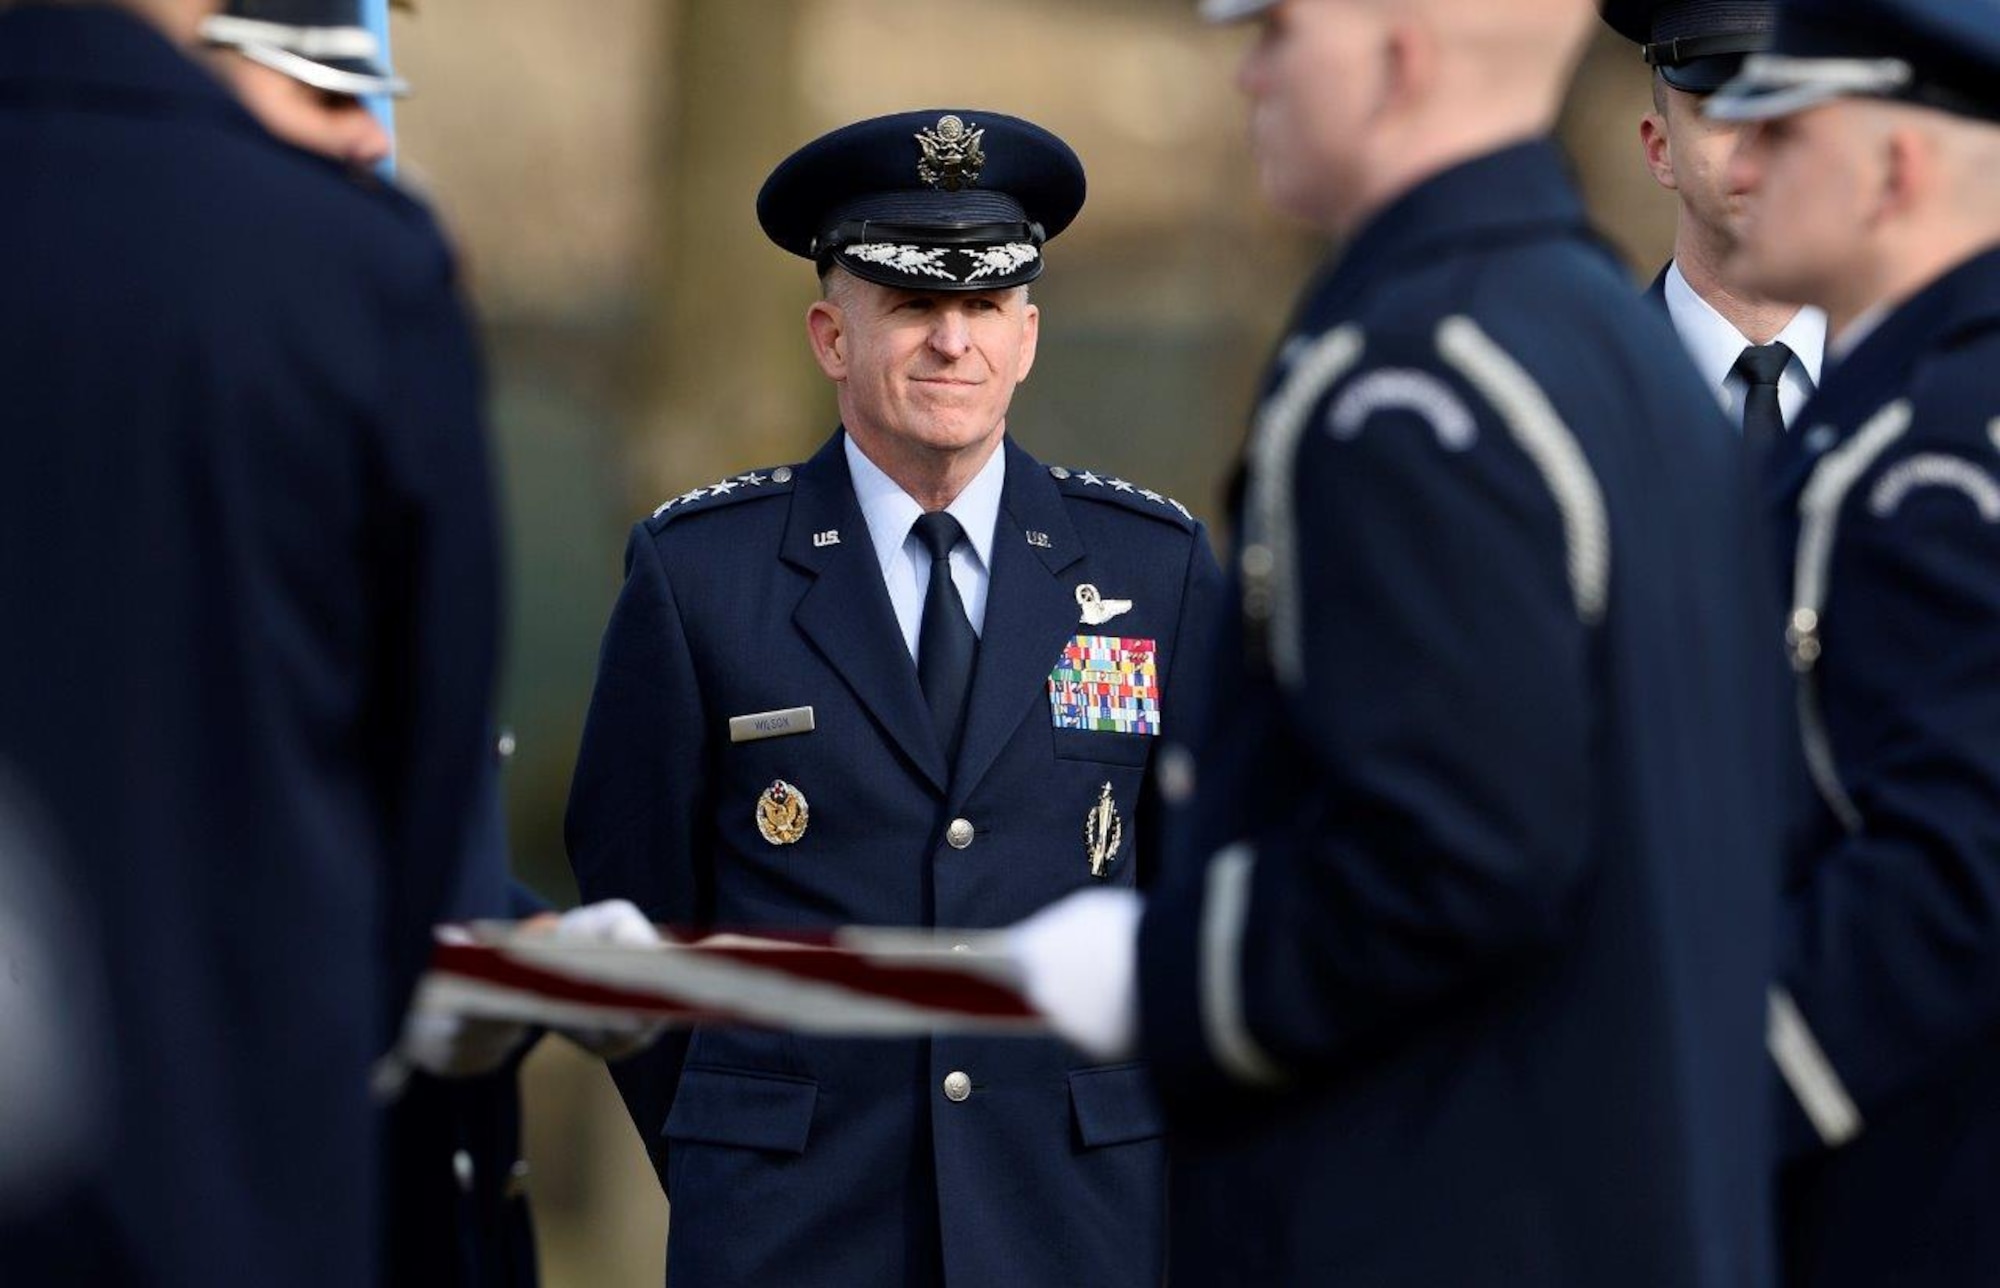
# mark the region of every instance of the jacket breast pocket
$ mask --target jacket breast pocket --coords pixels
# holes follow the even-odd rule
[[[1158,1138],[1164,1134],[1163,1112],[1151,1082],[1149,1066],[1141,1062],[1121,1065],[1073,1070],[1067,1075],[1078,1142],[1087,1149]]]
[[[683,1070],[673,1103],[660,1133],[671,1141],[683,1141],[797,1155],[805,1151],[816,1104],[818,1083],[810,1079],[763,1073],[689,1066]]]
[[[1054,755],[1061,760],[1079,760],[1143,768],[1157,740],[1154,735],[1057,728],[1051,730],[1054,741]]]

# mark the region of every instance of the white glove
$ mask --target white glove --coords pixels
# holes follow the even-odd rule
[[[404,1064],[439,1077],[473,1077],[497,1071],[531,1037],[531,1027],[511,1022],[468,1017],[438,1006],[421,989],[406,1019],[397,1053]],[[522,931],[565,943],[646,946],[661,942],[657,932],[636,906],[625,900],[610,900],[577,908],[558,916],[548,914],[523,923]],[[662,1025],[637,1021],[598,1028],[558,1030],[577,1044],[607,1060],[623,1059],[649,1047],[663,1031]]]
[[[1085,889],[1054,903],[1009,929],[1007,942],[1029,1001],[1045,1016],[1056,1033],[1093,1058],[1104,1062],[1132,1057],[1137,1047],[1138,1011],[1135,979],[1138,932],[1144,905],[1136,891],[1121,889]]]
[[[660,944],[661,938],[651,922],[628,900],[614,899],[573,909],[557,919],[551,933],[557,941],[641,947]],[[664,1024],[641,1021],[632,1021],[598,1028],[559,1030],[565,1037],[607,1061],[623,1060],[650,1047],[666,1029]]]
[[[528,1027],[510,1022],[468,1017],[440,1007],[422,987],[408,1011],[396,1052],[378,1067],[376,1079],[377,1094],[387,1100],[397,1095],[410,1068],[444,1078],[476,1077],[500,1069],[529,1036]]]

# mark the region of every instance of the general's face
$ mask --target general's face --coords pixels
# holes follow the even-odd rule
[[[1238,87],[1251,103],[1250,135],[1267,199],[1279,209],[1326,229],[1346,227],[1358,195],[1357,170],[1385,89],[1387,24],[1382,7],[1352,0],[1282,0],[1262,14],[1256,40],[1239,67]]]
[[[268,132],[291,145],[364,170],[387,160],[393,148],[386,130],[360,99],[320,90],[228,50],[220,61],[226,78],[237,97]]]
[[[982,292],[927,292],[903,290],[846,277],[828,300],[814,305],[812,327],[816,354],[825,373],[842,387],[843,412],[857,436],[884,435],[908,448],[954,453],[1000,438],[1015,389],[1034,366],[1039,316],[1024,287]]]
[[[1749,288],[1772,297],[1825,306],[1839,301],[1842,283],[1866,257],[1870,232],[1886,176],[1883,150],[1875,145],[1877,133],[1857,118],[1853,104],[1837,102],[1747,128],[1729,168],[1730,182],[1743,194],[1738,246],[1730,268]]]
[[[1731,161],[1745,131],[1742,124],[1712,120],[1701,111],[1702,97],[1667,87],[1660,156],[1652,158],[1655,175],[1678,195],[1689,216],[1725,242],[1733,240],[1743,212],[1743,196],[1731,177]]]

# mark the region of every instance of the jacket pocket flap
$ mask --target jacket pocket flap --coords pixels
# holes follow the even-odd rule
[[[1101,763],[1137,767],[1145,765],[1157,741],[1154,735],[1071,729],[1053,729],[1053,739],[1057,759],[1095,761]]]
[[[1071,1071],[1068,1076],[1073,1111],[1079,1137],[1084,1147],[1096,1147],[1153,1138],[1165,1132],[1162,1113],[1146,1063],[1131,1064]]]
[[[740,1071],[690,1067],[684,1070],[661,1134],[669,1139],[799,1154],[805,1151],[817,1097],[816,1081]]]

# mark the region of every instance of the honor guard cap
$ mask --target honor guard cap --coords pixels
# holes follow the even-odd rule
[[[223,11],[203,21],[202,35],[209,44],[234,48],[253,61],[328,93],[354,96],[407,94],[408,85],[383,64],[381,43],[364,22],[360,0],[229,0]]]
[[[1745,56],[1769,48],[1775,23],[1776,0],[1605,0],[1601,14],[1613,29],[1642,47],[1645,59],[1674,88],[1701,96],[1713,93],[1740,71]]]
[[[1993,0],[1780,0],[1774,41],[1769,51],[1747,59],[1742,73],[1711,98],[1706,111],[1721,120],[1763,120],[1786,116],[1841,97],[1875,97],[2000,123],[2000,4]]]
[[[759,223],[775,244],[826,269],[834,264],[865,280],[902,289],[929,291],[995,290],[1030,283],[1043,272],[1042,246],[1069,226],[1085,201],[1085,172],[1073,151],[1055,135],[1025,120],[986,110],[941,108],[881,117],[846,126],[809,143],[779,164],[756,198]]]

